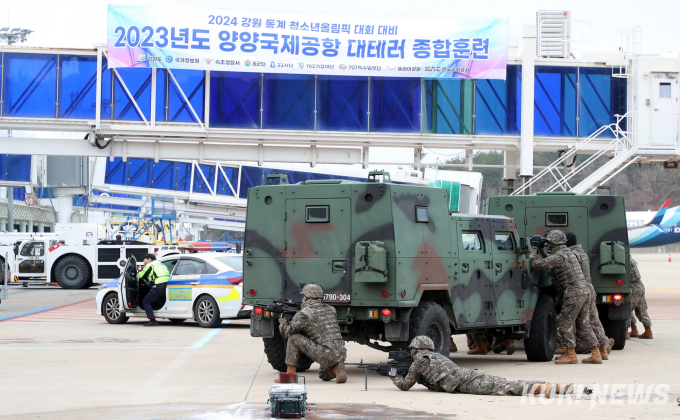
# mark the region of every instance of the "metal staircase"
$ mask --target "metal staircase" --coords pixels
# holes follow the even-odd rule
[[[151,197],[145,201],[139,209],[128,217],[125,222],[121,223],[120,228],[111,232],[108,239],[113,240],[118,236],[126,240],[138,240],[143,236],[147,235],[152,237],[155,243],[157,239],[157,235],[161,234],[163,242],[165,245],[172,244],[178,239],[176,235],[172,235],[176,228],[176,223],[177,216],[173,198],[169,197]]]

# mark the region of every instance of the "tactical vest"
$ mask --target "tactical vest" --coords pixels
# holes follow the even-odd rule
[[[552,251],[553,255],[562,257],[566,261],[566,266],[562,268],[556,268],[552,269],[552,274],[559,285],[566,291],[567,288],[572,287],[583,290],[583,293],[587,293],[584,276],[582,272],[580,263],[574,252],[569,250],[565,245],[560,245]]]
[[[568,249],[573,252],[577,258],[580,264],[582,273],[586,282],[588,283],[592,283],[590,272],[590,262],[588,254],[584,251],[581,245],[574,245]]]
[[[332,306],[325,304],[320,301],[315,300],[309,303],[304,302],[300,312],[306,316],[308,320],[305,330],[307,336],[317,343],[320,344],[335,340],[342,340],[342,337],[337,320],[336,311]]]
[[[456,365],[452,361],[440,354],[432,351],[423,351],[420,356],[429,359],[429,365],[425,368],[421,374],[421,377],[427,382],[433,385],[438,383],[456,369]]]

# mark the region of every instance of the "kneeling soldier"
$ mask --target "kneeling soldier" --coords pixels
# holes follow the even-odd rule
[[[321,366],[319,376],[322,380],[327,381],[335,378],[337,383],[345,383],[347,379],[344,365],[346,351],[337,320],[336,311],[332,306],[323,303],[323,289],[315,284],[306,284],[301,291],[303,297],[301,309],[289,323],[283,315],[279,319],[279,329],[283,338],[287,340],[286,355],[287,373],[296,373],[301,354],[306,355]]]
[[[520,396],[526,394],[544,394],[547,398],[554,394],[571,394],[573,390],[573,384],[552,384],[539,381],[511,381],[479,371],[459,367],[448,358],[434,351],[434,344],[428,336],[417,336],[412,341],[409,347],[414,361],[405,378],[392,377],[392,381],[400,390],[407,391],[416,383],[420,383],[432,391],[439,391],[453,393],[463,393],[485,395],[511,395]]]

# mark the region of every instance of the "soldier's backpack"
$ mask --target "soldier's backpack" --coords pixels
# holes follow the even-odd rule
[[[354,257],[355,279],[356,282],[387,282],[387,265],[386,250],[383,242],[377,241],[363,241],[356,244]]]
[[[626,274],[626,254],[623,242],[613,241],[600,242],[600,259],[599,270],[601,274]]]

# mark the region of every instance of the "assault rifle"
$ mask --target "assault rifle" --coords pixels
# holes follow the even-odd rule
[[[301,310],[301,304],[293,301],[289,299],[275,299],[271,305],[262,305],[263,309],[267,310],[273,313],[282,314],[284,315],[286,319],[290,322],[292,318],[295,314]]]
[[[359,363],[345,363],[345,365],[352,365],[365,370],[365,391],[367,391],[367,386],[368,370],[375,370],[380,375],[394,377],[399,374],[405,377],[409,370],[413,362],[410,352],[407,350],[399,350],[397,351],[391,351],[387,354],[390,361],[374,364],[364,363],[363,360]]]

